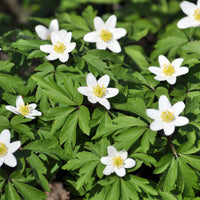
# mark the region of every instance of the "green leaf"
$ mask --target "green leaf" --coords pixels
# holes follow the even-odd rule
[[[111,199],[109,200],[113,199],[118,200],[120,199],[120,183],[119,179],[120,181],[119,177],[113,184],[111,184],[107,190],[106,197],[105,199]]]
[[[90,113],[87,107],[83,106],[80,106],[79,111],[78,109],[79,114],[78,119],[78,123],[81,130],[87,135],[89,135],[90,131],[89,123],[90,119]]]
[[[200,171],[200,157],[199,156],[191,155],[187,155],[181,154],[180,157],[191,166],[196,169]]]
[[[10,181],[8,181],[8,182],[5,189],[6,199],[11,200],[21,200],[21,199],[17,193],[15,189],[12,185]]]
[[[4,130],[5,129],[9,129],[10,128],[10,124],[8,119],[6,117],[0,116],[0,132]]]
[[[178,199],[174,197],[174,195],[168,192],[158,191],[163,200],[176,200]]]

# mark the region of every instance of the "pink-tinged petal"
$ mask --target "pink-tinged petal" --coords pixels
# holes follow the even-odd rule
[[[16,107],[18,108],[20,105],[24,105],[24,102],[22,96],[17,96],[16,101]]]
[[[160,120],[157,120],[153,121],[150,125],[150,129],[154,131],[158,131],[162,129],[163,129],[163,124],[161,120],[159,121]]]
[[[90,89],[89,91],[88,87],[82,86],[80,87],[78,87],[78,92],[79,92],[84,95],[87,96],[91,94]]]
[[[127,32],[126,31],[124,28],[116,28],[111,30],[110,30],[113,35],[114,40],[117,40],[125,36]]]
[[[160,112],[158,110],[154,109],[148,109],[147,108],[146,113],[148,116],[149,117],[153,119],[159,119],[160,117]]]
[[[115,168],[115,173],[120,177],[124,177],[126,174],[126,172],[124,168]]]
[[[106,91],[105,98],[110,98],[116,96],[119,92],[120,91],[116,88],[107,88]]]
[[[7,154],[5,159],[4,162],[5,164],[11,167],[15,167],[17,165],[17,161],[13,154]]]
[[[97,82],[97,85],[98,83],[101,87],[103,84],[105,88],[107,88],[109,84],[110,80],[110,77],[107,75],[105,75],[101,77]]]
[[[121,47],[118,41],[114,40],[112,42],[111,40],[108,44],[108,49],[115,53],[117,53],[121,52]]]
[[[169,109],[170,107],[171,109],[171,105],[168,99],[165,95],[161,95],[159,99],[159,103],[158,101],[159,105],[159,111],[165,111]]]
[[[94,104],[95,102],[96,104],[98,100],[97,99],[95,96],[88,96],[87,99],[88,97],[88,101]]]
[[[183,12],[187,15],[192,16],[194,12],[197,7],[196,5],[187,1],[182,1],[184,2],[181,2],[180,6]]]
[[[117,152],[116,148],[112,146],[108,146],[107,148],[108,156],[112,158],[116,156]]]
[[[172,64],[172,65],[175,69],[180,67],[182,63],[184,60],[183,58],[178,58],[174,60],[173,60],[171,64]]]
[[[0,143],[2,143],[6,145],[6,146],[10,144],[10,131],[8,129],[4,129],[1,133],[0,136]]]
[[[112,166],[106,166],[104,170],[103,171],[104,176],[105,175],[109,175],[114,172],[114,167]]]
[[[34,110],[37,106],[37,104],[33,103],[28,105],[31,110]]]
[[[128,154],[127,151],[123,150],[119,151],[117,154],[117,156],[120,156],[123,160],[127,159]]]
[[[107,165],[113,165],[113,162],[111,158],[107,156],[106,157],[102,157],[100,160],[102,164]]]
[[[54,48],[53,45],[41,45],[40,48],[40,50],[46,53],[50,53],[54,52]]]
[[[59,29],[59,24],[57,19],[55,19],[51,21],[49,26],[49,30],[50,32],[54,31],[58,31]]]
[[[105,29],[105,25],[103,20],[99,17],[95,17],[94,22],[94,24],[95,30],[100,31],[104,29]]]
[[[136,161],[135,160],[131,158],[127,158],[124,162],[124,167],[127,168],[131,168],[135,166],[136,165]]]
[[[180,101],[182,102],[178,102],[173,105],[171,109],[171,110],[175,116],[177,116],[184,110],[185,106],[184,102]]]
[[[10,143],[8,147],[9,154],[10,153],[14,153],[16,150],[17,152],[17,150],[21,145],[21,141],[16,141],[11,143]]]
[[[116,25],[117,19],[115,15],[111,15],[107,20],[105,24],[106,28],[107,29],[111,29],[116,27]]]
[[[177,26],[179,29],[183,29],[191,27],[195,27],[200,25],[200,23],[196,23],[196,22],[193,18],[189,17],[186,17],[182,18],[182,19],[178,21]]]
[[[32,110],[29,115],[26,116],[32,115],[30,116],[41,116],[43,114],[41,112],[36,110]]]
[[[98,39],[96,43],[96,48],[98,49],[105,50],[107,47],[108,45],[109,44],[100,39]]]
[[[59,54],[58,55],[59,60],[63,63],[67,62],[67,61],[69,58],[69,54],[66,52]]]
[[[93,90],[93,87],[97,85],[97,80],[96,79],[92,73],[89,73],[86,78],[87,86],[90,87],[88,88]]]
[[[148,69],[149,71],[156,75],[161,75],[162,73],[162,69],[159,67],[150,66]]]
[[[68,52],[69,52],[73,51],[76,46],[76,43],[74,42],[71,43],[66,46]]]
[[[59,40],[61,42],[62,39],[60,38],[59,33],[60,32],[52,32],[51,35],[51,41],[53,45],[57,45],[56,44]]]
[[[175,128],[174,123],[164,123],[163,126],[164,132],[166,136],[172,135],[174,132]]]
[[[180,116],[176,118],[174,122],[175,126],[183,126],[189,123],[189,119],[183,116]]]
[[[167,78],[167,82],[172,85],[176,83],[176,76],[172,76]]]
[[[47,60],[55,60],[59,57],[58,56],[56,53],[52,53],[45,57]]]
[[[189,72],[189,69],[186,67],[181,67],[177,69],[176,72],[176,76],[184,75],[185,74]]]
[[[89,33],[88,33],[84,36],[83,40],[84,38],[84,41],[94,43],[96,43],[99,37],[99,36],[98,32],[94,31]]]
[[[165,56],[161,55],[158,57],[158,60],[161,68],[164,64],[166,64],[171,63],[169,61]]]
[[[45,40],[47,40],[48,35],[50,35],[50,34],[49,30],[45,27],[41,25],[37,25],[35,28],[35,30],[40,39]]]
[[[105,98],[98,98],[98,102],[102,105],[108,110],[110,109],[110,105],[109,101]]]
[[[10,111],[18,115],[22,114],[17,110],[17,108],[13,106],[12,106],[6,106],[5,108]]]

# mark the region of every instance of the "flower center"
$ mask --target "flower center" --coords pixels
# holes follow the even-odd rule
[[[7,148],[5,144],[4,143],[0,143],[0,157],[5,155],[7,152]]]
[[[171,76],[175,71],[174,67],[169,63],[165,63],[164,65],[163,63],[162,69],[163,73],[167,76]]]
[[[198,8],[194,11],[193,16],[196,20],[200,21],[200,8]]]
[[[105,42],[110,41],[112,38],[112,33],[110,31],[106,30],[102,30],[100,34],[101,39]]]
[[[57,45],[54,45],[54,51],[58,53],[63,53],[64,52],[66,48],[64,44],[59,41],[55,44]]]
[[[103,84],[102,87],[101,87],[98,83],[95,88],[95,85],[93,88],[93,92],[95,96],[100,97],[100,98],[104,96],[106,92],[106,88],[105,88]]]
[[[161,119],[165,122],[170,122],[175,118],[172,112],[168,111],[163,112],[165,111],[163,111],[161,115]]]
[[[26,105],[23,104],[19,106],[19,112],[23,115],[25,116],[26,115],[30,113],[30,109],[31,111],[29,104],[28,106],[28,102]]]
[[[114,158],[113,159],[113,165],[117,167],[118,168],[119,168],[124,164],[124,160],[120,157],[122,156],[118,156]]]

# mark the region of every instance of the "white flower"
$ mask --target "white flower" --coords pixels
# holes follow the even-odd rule
[[[72,42],[71,44],[72,33],[65,30],[61,30],[58,32],[52,32],[51,35],[51,39],[52,45],[42,45],[40,46],[40,50],[44,52],[49,53],[48,57],[47,55],[46,58],[48,60],[53,60],[58,59],[62,62],[64,63],[65,62],[69,59],[69,52],[70,52],[75,48],[76,44],[77,43]]]
[[[117,151],[115,147],[111,146],[107,146],[108,156],[104,157],[102,157],[100,161],[101,161],[102,164],[106,165],[106,166],[103,172],[104,175],[109,175],[114,172],[120,177],[122,177],[126,175],[125,167],[126,168],[131,168],[135,166],[136,164],[135,160],[131,158],[127,158],[127,151],[123,150],[121,151]]]
[[[184,110],[185,106],[186,105],[182,102],[183,101],[175,103],[172,107],[168,99],[165,95],[161,95],[163,96],[160,96],[158,104],[159,104],[159,110],[153,109],[147,109],[146,112],[148,116],[154,120],[150,125],[150,129],[154,131],[158,131],[159,130],[164,129],[164,131],[165,135],[169,136],[169,135],[173,134],[174,130],[175,130],[175,126],[183,126],[189,123],[189,119],[183,116],[179,116],[180,113]]]
[[[121,49],[119,42],[117,40],[126,35],[126,30],[123,28],[115,28],[117,19],[115,15],[113,15],[109,17],[105,23],[103,21],[100,17],[95,17],[94,22],[95,31],[88,33],[84,36],[84,40],[87,42],[96,43],[96,48],[105,50],[107,48],[113,52],[118,53],[122,50]]]
[[[191,27],[196,27],[200,26],[200,0],[198,0],[196,5],[193,3],[187,1],[183,1],[180,5],[180,6],[182,10],[187,16],[188,17],[185,17],[178,21],[177,26],[178,28],[183,29]]]
[[[7,107],[6,105],[6,109],[18,115],[23,115],[23,116],[31,119],[35,119],[34,115],[35,116],[41,116],[42,114],[42,113],[34,109],[38,106],[34,103],[28,105],[28,102],[25,106],[23,99],[22,100],[22,96],[17,96],[16,101],[16,107],[8,105]]]
[[[183,59],[182,58],[178,58],[174,60],[170,63],[168,59],[165,56],[161,55],[158,58],[158,59],[160,66],[161,67],[158,67],[152,66],[148,68],[149,70],[150,71],[156,75],[154,78],[155,79],[159,81],[165,81],[165,80],[170,84],[175,84],[176,80],[176,77],[184,74],[188,73],[189,69],[186,67],[180,67],[183,61]]]
[[[1,167],[3,163],[11,167],[15,167],[17,165],[17,161],[13,154],[16,150],[20,147],[21,143],[20,141],[17,141],[10,143],[10,131],[6,129],[2,131],[0,135],[0,167]]]
[[[86,80],[87,84],[87,87],[79,87],[78,90],[80,93],[88,97],[88,101],[92,103],[96,103],[98,102],[102,105],[107,109],[109,110],[110,108],[110,104],[107,98],[109,98],[113,97],[117,95],[119,91],[117,88],[107,88],[110,81],[110,77],[107,75],[102,76],[98,81],[96,79],[92,73],[89,73],[87,76]]]
[[[59,26],[58,21],[59,20],[55,19],[51,21],[49,27],[49,28],[48,30],[45,26],[41,25],[37,25],[35,28],[35,30],[38,36],[43,40],[48,40],[46,39],[50,40],[51,38],[51,33],[54,31],[59,31]]]

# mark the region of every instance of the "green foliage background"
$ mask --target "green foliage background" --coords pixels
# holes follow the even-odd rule
[[[13,169],[3,165],[0,171],[0,200],[41,200],[46,198],[44,191],[50,191],[49,184],[56,177],[61,178],[66,187],[71,193],[74,199],[109,200],[140,200],[177,200],[199,199],[200,189],[199,183],[200,173],[199,137],[200,127],[200,75],[199,71],[200,55],[200,35],[199,28],[189,28],[181,31],[177,27],[177,21],[184,16],[180,9],[180,1],[174,0],[112,0],[104,0],[42,1],[24,0],[21,5],[31,13],[26,24],[15,23],[15,17],[11,14],[4,12],[0,14],[1,31],[0,44],[2,49],[1,56],[7,55],[7,60],[0,60],[0,130],[9,129],[12,133],[12,140],[21,140],[22,148],[15,153],[18,163],[17,167]],[[58,19],[60,28],[72,32],[73,42],[76,42],[76,47],[67,63],[62,64],[57,60],[50,62],[45,59],[46,54],[39,50],[39,46],[49,42],[40,40],[34,30],[35,25],[40,24],[48,25],[53,18]],[[171,104],[180,101],[184,101],[186,105],[183,115],[189,118],[190,122],[187,126],[177,128],[174,134],[170,137],[165,137],[161,131],[155,132],[149,129],[150,120],[146,114],[146,108],[158,108],[157,102],[159,97],[164,94],[169,97]],[[106,20],[111,14],[115,14],[118,20],[117,27],[124,27],[127,31],[127,35],[119,40],[123,51],[118,54],[113,53],[108,50],[96,50],[94,45],[83,42],[83,36],[94,29],[93,20],[97,15]],[[108,111],[99,104],[91,104],[77,90],[78,86],[86,86],[86,76],[90,71],[97,77],[107,74],[112,78],[109,86],[118,88],[120,92],[117,96],[110,99],[112,109]],[[134,168],[127,170],[127,175],[121,179],[114,174],[106,177],[102,172],[105,166],[100,163],[100,158],[107,155],[107,148],[111,144],[119,150],[127,150],[131,158],[135,159],[137,164]],[[154,75],[148,71],[148,66],[158,66],[158,55],[166,55],[170,61],[180,57],[184,59],[183,65],[189,67],[189,73],[183,76],[178,77],[176,84],[172,87],[166,82],[159,82],[154,79]],[[5,109],[6,105],[14,105],[17,95],[22,95],[27,103],[36,102],[43,115],[33,120],[15,115]],[[174,145],[179,156],[176,158],[170,148],[170,142]]]

